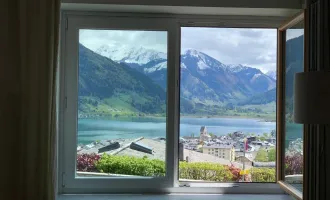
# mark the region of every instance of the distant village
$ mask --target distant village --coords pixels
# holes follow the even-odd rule
[[[238,131],[227,135],[222,136],[218,136],[209,134],[206,126],[201,126],[200,133],[199,137],[180,137],[180,147],[185,150],[179,152],[184,152],[181,155],[180,160],[184,160],[189,162],[189,153],[185,149],[192,151],[194,151],[213,156],[219,158],[227,160],[231,162],[236,163],[245,164],[248,168],[252,166],[266,165],[269,167],[275,167],[275,162],[263,163],[257,162],[253,162],[260,148],[264,148],[266,151],[271,148],[274,148],[276,144],[276,138],[270,137],[267,138],[263,141],[259,140],[257,136],[251,136],[247,137],[244,133]],[[245,145],[245,138],[247,143],[245,147]]]
[[[262,148],[267,151],[271,148],[274,148],[276,144],[276,138],[269,136],[261,141],[258,136],[247,136],[240,131],[221,136],[217,136],[211,133],[208,133],[207,126],[201,126],[199,136],[188,136],[180,137],[179,148],[179,160],[187,162],[205,162],[216,163],[226,165],[234,165],[235,167],[248,169],[252,167],[275,167],[275,162],[254,162],[255,158],[259,150]],[[77,150],[78,154],[87,153],[118,155],[122,155],[138,157],[144,157],[152,159],[156,159],[165,160],[166,154],[165,156],[166,138],[141,138],[129,139],[121,139],[96,141],[87,145],[78,145]]]

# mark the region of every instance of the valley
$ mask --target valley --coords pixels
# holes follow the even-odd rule
[[[167,66],[166,54],[152,50],[140,48],[130,50],[125,48],[120,51],[103,45],[94,52],[81,44],[79,44],[79,85],[78,118],[97,118],[140,117],[147,116],[164,117],[166,112]],[[265,74],[258,69],[241,65],[227,65],[202,52],[188,48],[181,56],[180,106],[180,116],[201,117],[229,117],[260,118],[269,121],[275,121],[275,114],[276,80],[272,77]]]

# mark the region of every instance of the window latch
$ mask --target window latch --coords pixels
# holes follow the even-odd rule
[[[190,184],[186,183],[182,183],[184,184],[180,184],[179,187],[190,187]]]

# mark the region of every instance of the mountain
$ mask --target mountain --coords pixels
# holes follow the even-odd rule
[[[263,73],[258,69],[250,67],[240,65],[233,68],[232,67],[230,68],[232,72],[233,72],[243,81],[246,86],[250,88],[253,92],[254,93],[260,93],[268,91],[276,87],[276,82],[274,79]]]
[[[166,90],[167,85],[167,60],[165,59],[155,59],[138,68],[141,72],[145,74],[153,80],[164,89]]]
[[[189,101],[200,106],[200,107],[213,105],[239,104],[247,101],[256,95],[260,95],[275,88],[277,83],[273,78],[263,73],[258,69],[241,65],[227,65],[204,53],[193,49],[187,49],[181,56],[181,78],[180,91],[182,100]],[[106,45],[102,45],[95,52],[101,55],[109,58],[119,63],[124,63],[134,69],[146,75],[166,91],[167,83],[167,58],[166,54],[153,50],[149,50],[141,47],[137,48],[130,48],[123,46],[112,48]]]
[[[277,76],[276,71],[269,71],[265,74],[268,76],[274,79],[275,81],[277,78]]]
[[[241,71],[244,70],[248,69],[249,67],[241,65],[242,64],[229,64],[228,67],[228,69],[232,72],[236,73]]]
[[[293,122],[293,101],[294,79],[294,75],[299,72],[303,72],[304,70],[304,54],[303,50],[304,44],[304,37],[303,35],[286,41],[286,55],[285,76],[285,81],[286,85],[285,90],[285,102],[286,120]]]
[[[293,97],[294,77],[295,73],[302,72],[303,72],[304,68],[303,64],[304,58],[304,51],[303,53],[304,46],[303,48],[304,42],[304,36],[300,36],[286,41],[286,66],[285,71],[286,91],[286,96],[289,97]]]
[[[260,94],[255,95],[251,97],[247,100],[240,103],[240,105],[258,105],[265,104],[276,101],[276,88],[273,89],[268,91]]]
[[[228,67],[224,64],[215,59],[208,55],[203,53],[196,50],[189,49],[184,52],[181,56],[181,66],[185,67],[181,68],[181,92],[185,98],[185,93],[189,93],[193,95],[188,99],[197,99],[205,102],[205,100],[216,102],[234,102],[238,99],[244,97],[250,91],[246,91],[246,88],[243,83],[235,74],[228,71]],[[194,82],[188,81],[183,81],[190,77],[192,77],[196,80],[204,84],[191,84]],[[200,87],[204,87],[203,91],[207,92],[207,96],[202,95],[205,93],[196,93]]]
[[[101,45],[95,52],[99,54],[117,62],[123,62],[131,66],[136,67],[140,66],[141,65],[146,64],[151,61],[159,59],[167,59],[167,55],[165,53],[159,52],[141,47],[136,47],[120,46],[116,46],[116,48],[111,47],[108,45]]]
[[[286,109],[286,117],[288,120],[292,120],[293,106],[293,99],[294,77],[295,73],[302,72],[304,67],[303,66],[303,53],[304,36],[298,36],[300,37],[293,38],[287,41],[286,42],[286,55],[285,78],[286,85],[285,89],[286,97],[285,103]],[[251,97],[247,100],[240,103],[242,104],[252,104],[257,105],[264,104],[272,102],[276,100],[276,88],[273,89],[266,92],[258,94]],[[276,78],[276,73],[271,71],[266,74],[270,77],[272,76]]]
[[[154,83],[154,81],[144,74],[124,64],[115,62],[112,60],[96,53],[79,44],[79,113],[102,113],[106,114],[113,113],[135,113],[139,112],[146,113],[165,113],[166,109],[165,103],[166,97],[166,91],[158,85]]]

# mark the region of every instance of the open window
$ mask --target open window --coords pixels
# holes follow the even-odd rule
[[[283,53],[283,45],[278,49],[277,44],[282,42],[283,38],[288,38],[288,49],[300,48],[295,39],[301,37],[293,35],[284,37],[285,33],[291,34],[282,28],[277,31],[284,19],[268,17],[245,17],[171,16],[120,14],[89,15],[89,14],[64,12],[63,17],[61,48],[61,107],[59,147],[59,188],[62,193],[87,193],[106,192],[127,193],[164,192],[213,193],[283,193],[277,181],[289,177],[293,174],[284,174],[284,135],[290,135],[283,130],[284,94],[283,88],[288,82],[284,82],[284,63]],[[293,53],[297,62],[300,67],[297,53]]]
[[[278,43],[279,47],[278,78],[278,117],[277,115],[279,132],[278,137],[278,161],[279,165],[278,170],[278,176],[279,184],[288,192],[297,198],[302,200],[303,186],[303,171],[304,161],[303,157],[304,143],[304,125],[293,123],[293,113],[294,77],[295,73],[302,72],[305,70],[305,49],[306,47],[305,42],[306,34],[305,28],[304,11],[278,29],[279,40]]]

